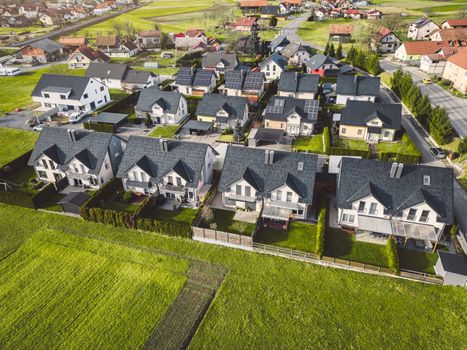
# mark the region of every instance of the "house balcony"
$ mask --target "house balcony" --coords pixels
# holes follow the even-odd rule
[[[228,199],[234,201],[239,201],[252,203],[256,202],[257,198],[255,197],[238,195],[236,194],[228,194],[227,196],[226,194],[226,199]]]
[[[262,218],[263,218],[282,221],[287,221],[293,217],[292,209],[282,208],[274,206],[268,206],[263,208],[262,214]]]
[[[67,171],[66,174],[68,178],[84,181],[88,181],[95,176],[88,174],[78,173],[76,172]]]
[[[146,182],[134,180],[126,180],[126,184],[128,187],[139,188],[148,188],[148,189],[152,187],[152,183],[150,182]]]
[[[179,194],[185,194],[187,190],[187,188],[183,186],[178,186],[170,184],[165,184],[167,185],[161,185],[160,188],[160,192],[169,192]]]
[[[275,200],[271,200],[268,204],[265,204],[269,207],[276,207],[288,209],[293,210],[304,209],[300,207],[298,203],[288,202],[279,201]]]

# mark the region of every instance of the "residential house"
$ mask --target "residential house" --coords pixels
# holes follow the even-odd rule
[[[37,83],[32,93],[32,100],[41,104],[43,109],[48,109],[57,108],[58,112],[67,111],[78,111],[91,112],[111,102],[108,87],[95,79],[89,77],[49,74],[43,74]]]
[[[434,267],[437,276],[443,277],[443,285],[467,286],[467,264],[464,256],[460,254],[453,253],[440,250],[437,250],[438,258],[436,265]]]
[[[290,42],[284,34],[279,34],[272,40],[271,41],[269,45],[270,51],[272,53],[279,52],[288,45],[290,44]]]
[[[323,7],[318,7],[320,8],[315,9],[314,14],[315,19],[320,21],[328,17],[329,13],[329,10]]]
[[[160,30],[149,30],[145,31],[142,31],[138,33],[137,33],[136,37],[137,43],[140,49],[144,49],[159,48],[161,47],[161,34]]]
[[[62,58],[64,53],[64,46],[53,41],[49,39],[41,39],[41,40],[31,43],[25,46],[19,50],[20,54],[22,57],[22,61],[30,63],[36,62],[44,64],[50,62],[56,61]]]
[[[174,205],[181,205],[191,207],[198,207],[204,197],[207,193],[213,181],[213,171],[216,152],[209,144],[136,136],[129,137],[127,146],[116,177],[121,178],[125,190],[148,195],[161,196],[173,201]]]
[[[400,61],[412,64],[418,64],[422,56],[436,53],[440,49],[449,45],[445,42],[431,41],[409,41],[403,43],[395,52],[394,57]]]
[[[272,5],[264,6],[259,8],[259,12],[262,18],[281,17],[287,14],[288,10],[285,5],[281,4],[277,5]]]
[[[441,29],[461,28],[467,28],[467,19],[449,19],[451,20],[447,20],[441,23]]]
[[[235,53],[227,53],[223,51],[217,52],[209,52],[204,55],[202,62],[202,68],[205,69],[214,71],[218,77],[226,72],[226,71],[235,69],[238,65],[238,61]]]
[[[0,16],[0,23],[2,27],[11,28],[27,27],[32,25],[33,24],[33,20],[21,15],[22,16],[2,16],[4,15]]]
[[[26,3],[24,4],[18,8],[18,11],[19,15],[22,15],[28,18],[33,19],[37,18],[39,14],[39,12],[41,8],[37,5],[35,5],[30,3]]]
[[[260,8],[263,7],[268,6],[268,1],[266,0],[242,0],[244,1],[240,1],[240,9],[245,13],[258,13]]]
[[[38,177],[43,181],[55,184],[66,177],[70,186],[75,186],[98,189],[116,175],[125,147],[125,141],[110,133],[92,132],[84,130],[74,130],[70,129],[45,127],[40,134],[28,162],[28,166],[33,166]]]
[[[273,96],[267,106],[263,113],[264,123],[265,128],[282,130],[287,134],[293,136],[307,136],[312,135],[318,120],[319,104],[319,100],[305,99],[299,99],[291,97],[277,96]]]
[[[420,63],[420,70],[425,72],[429,74],[432,74],[436,76],[442,76],[447,62],[447,58],[448,58],[458,52],[458,47],[451,47],[447,46],[440,49],[435,53],[421,56]]]
[[[317,156],[312,154],[293,152],[286,152],[236,146],[228,146],[218,189],[222,196],[222,203],[224,207],[245,209],[260,212],[264,224],[280,225],[286,228],[290,220],[306,220],[310,216],[314,195],[315,180],[317,169]]]
[[[348,100],[367,101],[374,102],[380,91],[380,78],[378,77],[350,75],[340,75],[337,77],[336,88],[336,104],[346,104]]]
[[[94,15],[98,15],[96,16],[102,15],[112,10],[112,7],[107,4],[108,3],[102,2],[104,3],[96,3],[95,7],[93,11]]]
[[[229,96],[221,94],[209,94],[205,94],[200,102],[199,101],[196,111],[197,121],[212,122],[215,127],[221,130],[224,130],[228,128],[234,128],[239,123],[243,127],[248,119],[249,110],[247,98],[238,96]]]
[[[60,37],[58,42],[62,45],[75,50],[76,49],[84,45],[87,45],[87,41],[86,37],[82,36],[83,37],[75,37],[63,36],[61,37]]]
[[[232,24],[232,28],[233,30],[243,32],[250,33],[254,30],[253,29],[258,27],[258,22],[257,24],[258,18],[256,17],[240,17]]]
[[[380,53],[387,53],[389,52],[394,53],[398,49],[401,44],[401,41],[395,33],[389,29],[383,27],[374,34],[371,40],[371,49]]]
[[[73,15],[75,19],[83,19],[89,16],[86,10],[83,6],[74,6],[71,10],[71,12]]]
[[[174,35],[173,39],[176,49],[181,50],[188,50],[200,43],[207,44],[208,39],[203,30],[199,29],[189,29],[183,33],[178,33]]]
[[[285,5],[289,12],[298,12],[302,11],[303,7],[302,5],[303,1],[301,0],[282,0],[280,4]]]
[[[358,236],[365,237],[376,235],[381,236],[395,236],[407,239],[419,240],[436,244],[441,239],[445,226],[453,223],[453,170],[448,168],[398,163],[343,157],[340,166],[340,172],[337,178],[337,221],[340,226],[348,230],[355,230]]]
[[[347,65],[339,65],[338,60],[330,56],[324,55],[319,53],[314,55],[308,59],[305,63],[307,73],[313,74],[317,74],[324,77],[325,76],[327,77],[336,76],[339,74],[345,74],[350,73],[353,71],[351,67]]]
[[[131,57],[135,55],[139,52],[137,45],[130,41],[123,41],[122,43],[116,35],[102,35],[96,37],[96,44],[97,48],[102,50],[104,53],[110,57],[118,57],[122,58]]]
[[[460,48],[458,52],[447,59],[446,66],[443,73],[443,78],[449,80],[453,82],[453,87],[463,94],[467,94],[467,48]]]
[[[333,42],[346,43],[350,42],[352,38],[353,26],[352,24],[331,24],[329,27],[329,41]]]
[[[199,68],[187,67],[182,67],[177,74],[176,79],[172,86],[181,93],[185,95],[201,96],[205,94],[213,91],[216,86],[216,77],[214,71]]]
[[[104,63],[90,63],[85,75],[93,78],[104,84],[110,89],[141,90],[153,86],[157,83],[157,77],[152,72],[144,71],[136,71],[130,68],[128,64]]]
[[[156,86],[142,90],[140,94],[135,108],[136,116],[141,119],[145,120],[149,117],[154,124],[159,124],[164,125],[169,124],[173,125],[178,124],[189,116],[186,98],[181,93],[172,91],[162,91]]]
[[[259,100],[264,91],[265,79],[264,73],[260,72],[237,70],[232,70],[225,73],[225,83],[219,87],[219,92],[229,96],[242,96],[247,98],[251,102],[255,102]]]
[[[440,28],[436,23],[431,20],[427,18],[422,18],[413,22],[409,27],[407,35],[408,38],[414,40],[428,40],[430,34],[435,30]]]
[[[259,64],[260,71],[264,73],[267,80],[270,81],[278,79],[283,71],[285,71],[287,67],[287,59],[279,53],[275,52],[265,60]]]
[[[311,57],[310,48],[301,44],[295,43],[290,43],[285,47],[281,50],[281,54],[288,59],[288,65],[299,66],[303,64],[303,63]]]
[[[299,99],[314,99],[318,97],[319,80],[320,76],[316,74],[311,74],[301,73],[290,71],[286,71],[281,74],[278,85],[278,96],[284,96],[293,97]]]
[[[365,17],[370,20],[380,19],[383,17],[383,13],[380,11],[376,9],[373,9],[366,11],[364,14]]]
[[[438,41],[447,42],[451,46],[467,46],[467,28],[461,28],[443,29],[439,29],[435,30],[431,33],[430,33],[429,37],[431,41]]]
[[[397,131],[401,130],[401,117],[402,109],[400,104],[394,104],[376,103],[368,101],[360,101],[348,100],[345,107],[341,113],[339,129],[339,137],[363,140],[370,142],[389,141],[394,141],[395,136]]]
[[[97,48],[101,50],[105,53],[113,49],[117,49],[119,46],[120,42],[119,38],[115,35],[111,34],[112,35],[97,35],[95,40],[95,44]]]
[[[356,9],[349,9],[344,11],[344,18],[359,19],[360,19],[363,17],[363,13],[360,11]]]
[[[84,69],[88,68],[91,63],[98,63],[109,62],[110,58],[101,51],[99,50],[95,50],[90,47],[83,45],[78,48],[71,54],[67,60],[67,62],[69,69],[80,69],[84,68]]]

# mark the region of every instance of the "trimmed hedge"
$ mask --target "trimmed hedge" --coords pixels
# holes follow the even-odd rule
[[[345,148],[337,147],[329,147],[329,154],[332,155],[340,155],[355,156],[359,156],[365,159],[369,159],[370,157],[370,152],[365,150],[357,150]]]
[[[83,123],[83,125],[84,129],[91,130],[99,132],[114,133],[116,132],[116,129],[114,125],[110,124],[105,124],[93,122],[85,122],[87,123]]]
[[[19,192],[9,191],[11,192],[5,192],[1,190],[0,191],[0,202],[10,205],[12,205],[24,207],[34,209],[36,209],[32,196],[29,195],[25,193]]]
[[[400,273],[400,269],[398,252],[395,238],[394,237],[390,237],[387,242],[386,247],[386,252],[388,259],[388,264],[390,268],[395,274],[399,275]]]
[[[421,161],[421,155],[417,155],[403,154],[392,152],[380,152],[378,158],[379,156],[379,160],[388,161],[392,161],[394,160],[401,163],[412,164],[419,164]]]
[[[323,137],[324,151],[325,155],[326,153],[327,155],[330,150],[331,146],[330,145],[330,136],[329,129],[328,127],[324,127],[323,132]]]
[[[319,215],[318,220],[317,228],[316,243],[316,253],[319,259],[321,259],[324,253],[325,238],[326,226],[326,208],[322,208]]]
[[[43,206],[47,201],[57,193],[57,191],[54,184],[53,183],[49,183],[40,191],[32,196],[32,200],[36,208],[39,208]]]

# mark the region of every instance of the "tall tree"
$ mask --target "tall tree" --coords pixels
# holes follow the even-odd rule
[[[392,76],[390,80],[391,89],[396,93],[396,95],[400,96],[400,84],[403,73],[401,69],[399,68]]]
[[[377,75],[381,72],[378,55],[374,54],[370,54],[370,56],[365,62],[365,68],[370,74]]]
[[[242,142],[244,137],[243,133],[243,129],[239,121],[238,120],[233,131],[234,140],[237,142]]]
[[[339,44],[336,50],[336,57],[337,59],[341,59],[343,56],[343,50],[342,43],[339,43]]]
[[[353,63],[355,59],[356,54],[356,50],[354,46],[351,46],[347,53],[347,62],[351,64],[353,64]]]
[[[335,55],[335,48],[333,43],[331,43],[329,47],[328,55],[332,57],[336,56]]]
[[[432,110],[431,102],[427,96],[423,95],[418,101],[416,104],[414,113],[417,119],[422,125],[427,126],[427,122],[431,116]]]
[[[453,129],[447,113],[445,109],[441,107],[437,106],[433,110],[431,117],[429,120],[429,130],[431,135],[435,140],[438,143],[443,145],[449,142],[452,137],[453,133]]]
[[[326,44],[324,51],[324,55],[328,55],[329,51],[329,47],[330,45],[329,40]]]

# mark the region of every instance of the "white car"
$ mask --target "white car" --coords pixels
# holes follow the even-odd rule
[[[85,113],[83,112],[73,112],[68,115],[69,121],[72,123],[76,123],[83,119],[85,115]]]
[[[34,126],[33,129],[34,131],[38,131],[38,132],[42,131],[44,125],[42,124],[38,124]]]

